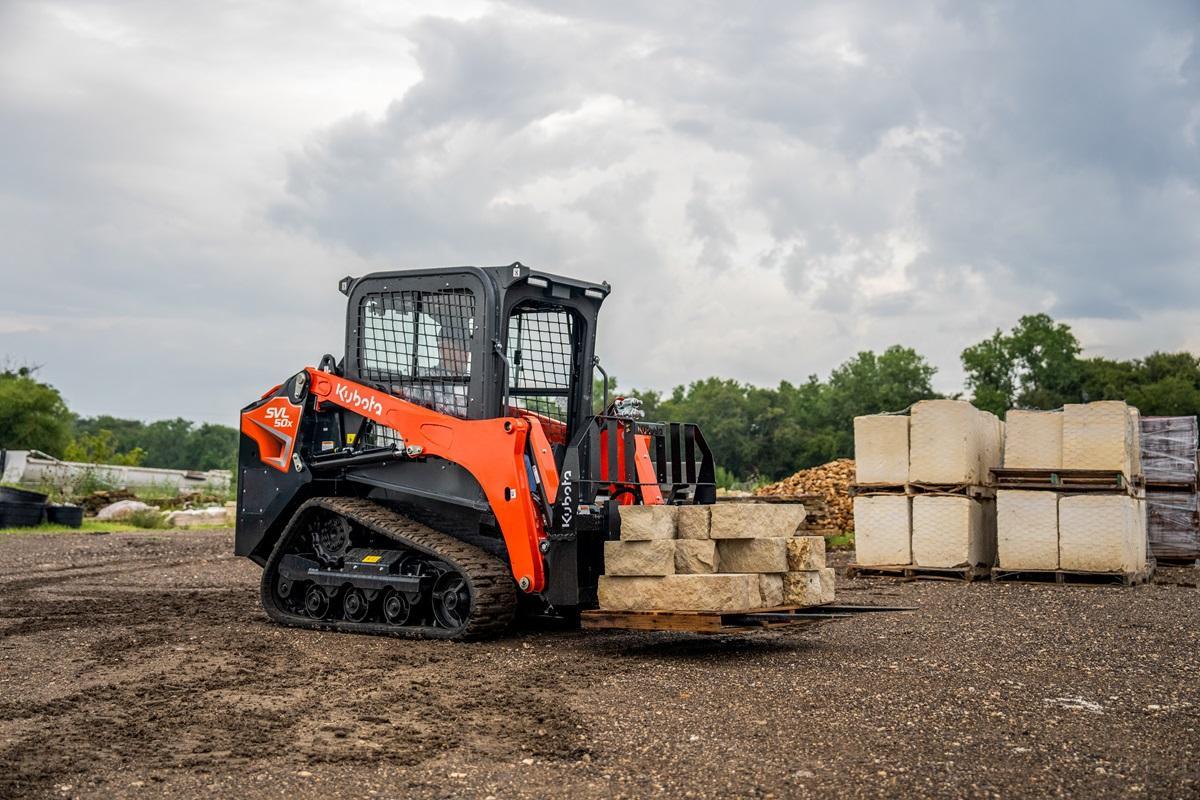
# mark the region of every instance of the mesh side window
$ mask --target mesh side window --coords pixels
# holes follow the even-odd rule
[[[563,423],[568,420],[571,379],[575,347],[575,320],[570,312],[562,308],[530,307],[521,306],[513,311],[508,324],[507,351],[510,367],[509,404],[515,408],[524,409]]]
[[[467,417],[471,367],[471,343],[474,332],[475,296],[468,290],[445,290],[436,292],[406,291],[371,293],[361,299],[359,309],[359,346],[357,350],[357,369],[362,380],[385,385],[392,394],[443,413],[459,417]]]

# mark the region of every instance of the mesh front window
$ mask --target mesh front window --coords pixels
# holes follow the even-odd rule
[[[435,292],[407,291],[369,293],[362,298],[359,309],[359,329],[358,368],[361,379],[383,385],[394,395],[441,412],[459,417],[467,417],[471,363],[471,343],[474,332],[475,298],[469,290],[447,290]]]
[[[508,325],[507,353],[510,364],[510,405],[515,408],[524,409],[564,423],[568,420],[570,390],[575,346],[573,314],[561,308],[529,307],[522,306],[514,310]]]

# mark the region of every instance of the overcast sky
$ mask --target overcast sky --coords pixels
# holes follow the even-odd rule
[[[624,387],[663,387],[715,374],[767,385],[827,372],[858,350],[910,344],[939,367],[938,389],[961,389],[960,349],[1038,310],[1072,324],[1090,354],[1130,358],[1158,349],[1200,351],[1200,2],[1105,3],[479,2],[71,2],[0,0],[0,358],[39,365],[78,413],[234,422],[239,407],[322,353],[341,351],[345,306],[336,279],[386,268],[510,262],[614,284],[602,318],[599,353]]]

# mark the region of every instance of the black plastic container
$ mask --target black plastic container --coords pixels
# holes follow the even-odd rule
[[[0,486],[0,502],[7,503],[35,503],[41,505],[45,505],[48,499],[48,495],[36,492],[4,486]]]
[[[74,528],[80,528],[83,524],[84,510],[81,506],[65,505],[52,505],[46,507],[47,522],[53,524],[64,525]]]
[[[17,502],[0,500],[0,528],[31,527],[39,525],[42,521],[45,511],[45,503]]]

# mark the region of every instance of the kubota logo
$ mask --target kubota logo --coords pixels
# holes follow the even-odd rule
[[[278,406],[271,406],[266,408],[265,413],[267,419],[272,421],[273,427],[280,428],[289,428],[293,427],[293,421],[288,415],[288,409]]]
[[[369,414],[382,414],[383,406],[377,399],[360,394],[357,389],[350,390],[343,384],[337,384],[335,391],[335,395],[343,404],[357,408]]]

